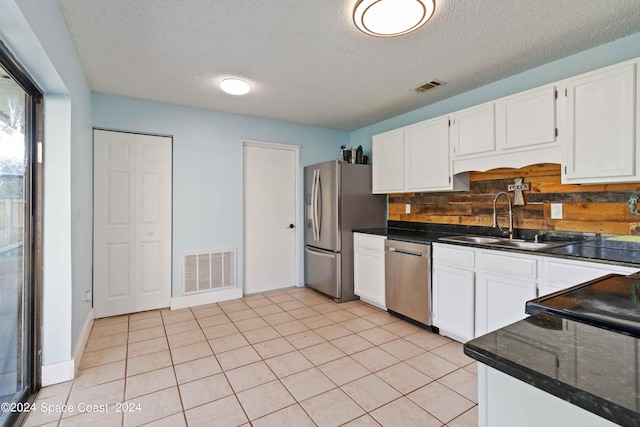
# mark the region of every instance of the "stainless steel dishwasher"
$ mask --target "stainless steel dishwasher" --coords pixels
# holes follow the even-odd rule
[[[385,267],[386,307],[390,311],[418,322],[427,326],[431,326],[431,245],[388,239],[385,243]]]

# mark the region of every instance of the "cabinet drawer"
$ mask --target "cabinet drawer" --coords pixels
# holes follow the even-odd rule
[[[379,251],[384,252],[384,244],[386,237],[384,236],[372,235],[360,233],[354,233],[354,247],[365,248]]]
[[[611,273],[628,274],[633,272],[633,268],[605,264],[583,263],[574,263],[552,260],[545,260],[546,268],[546,277],[549,282],[572,284],[573,285],[582,283]]]
[[[465,248],[449,245],[433,244],[433,257],[434,263],[444,264],[463,267],[472,268],[475,266],[475,252],[473,249]]]
[[[512,276],[516,276],[529,279],[537,279],[538,275],[538,259],[535,257],[523,257],[515,255],[504,255],[500,253],[488,252],[481,252],[479,256],[479,264],[483,272],[484,271]]]

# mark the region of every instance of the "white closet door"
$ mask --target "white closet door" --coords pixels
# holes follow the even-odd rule
[[[170,306],[171,293],[171,138],[100,130],[94,130],[94,309],[96,318]]]
[[[141,311],[170,306],[171,290],[171,246],[172,242],[171,227],[171,138],[145,135],[135,135],[137,139],[136,147],[135,196],[135,311]]]

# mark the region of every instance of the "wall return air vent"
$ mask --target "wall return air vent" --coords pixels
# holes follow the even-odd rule
[[[237,282],[236,275],[237,266],[236,259],[236,249],[218,251],[183,254],[183,295],[194,294],[232,287],[236,287]]]
[[[433,80],[420,86],[415,88],[414,90],[419,93],[423,93],[429,91],[447,83],[436,80]]]

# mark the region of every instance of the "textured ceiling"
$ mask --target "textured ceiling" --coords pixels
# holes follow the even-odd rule
[[[435,14],[426,26],[411,35],[383,39],[367,36],[356,29],[350,19],[355,0],[58,0],[92,89],[96,92],[342,130],[352,130],[432,103],[551,61],[640,31],[640,2],[636,0],[437,0]],[[220,92],[219,81],[229,76],[239,76],[250,82],[253,88],[249,95],[237,97]],[[414,88],[433,79],[444,81],[446,85],[424,94],[414,93]]]

